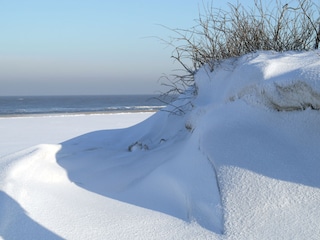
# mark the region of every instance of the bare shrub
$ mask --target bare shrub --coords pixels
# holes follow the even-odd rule
[[[260,50],[271,50],[280,52],[293,50],[297,51],[318,49],[320,41],[320,9],[312,0],[293,0],[288,3],[284,4],[281,0],[277,0],[275,6],[270,8],[272,0],[268,4],[264,3],[260,0],[254,0],[254,7],[249,9],[244,8],[241,4],[235,5],[229,4],[228,11],[214,8],[212,3],[204,6],[204,13],[199,13],[199,17],[195,26],[189,29],[170,29],[175,35],[166,43],[173,47],[172,58],[180,64],[181,68],[178,72],[178,74],[164,75],[166,82],[163,84],[170,88],[164,95],[169,95],[173,93],[180,94],[190,87],[194,86],[194,76],[198,69],[205,64],[209,65],[211,71],[213,71],[219,62],[224,59],[235,57]]]

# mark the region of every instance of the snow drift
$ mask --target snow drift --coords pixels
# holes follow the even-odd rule
[[[259,52],[224,61],[211,73],[205,65],[196,75],[197,96],[183,97],[174,104],[189,108],[183,116],[175,115],[170,107],[155,114],[142,123],[127,129],[95,131],[55,145],[42,145],[2,158],[0,164],[0,200],[1,204],[0,211],[0,236],[13,239],[23,236],[26,240],[38,235],[53,239],[59,238],[132,239],[317,239],[320,235],[320,173],[320,124],[320,51],[300,52],[277,53],[273,52]]]

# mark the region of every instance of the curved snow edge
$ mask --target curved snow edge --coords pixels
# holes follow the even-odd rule
[[[253,105],[258,105],[263,104],[268,108],[273,109],[279,111],[291,111],[304,110],[308,108],[315,110],[320,110],[320,93],[306,82],[299,80],[288,82],[273,82],[260,85],[255,85],[245,89],[236,96],[230,97],[229,101],[234,101],[238,99],[243,99],[247,103]]]

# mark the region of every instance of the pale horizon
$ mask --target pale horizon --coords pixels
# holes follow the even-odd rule
[[[2,36],[0,40],[0,96],[41,95],[85,95],[126,94],[155,94],[163,90],[160,79],[163,74],[168,74],[179,65],[174,65],[171,55],[172,49],[158,39],[168,40],[173,33],[164,27],[188,29],[194,25],[202,6],[212,1],[170,1],[152,2],[144,0],[138,1],[123,1],[119,2],[94,0],[90,1],[67,1],[57,0],[41,1],[37,0],[25,1],[12,0],[1,3],[0,12],[0,26],[2,30]],[[226,7],[226,3],[217,3],[213,2],[216,7]]]

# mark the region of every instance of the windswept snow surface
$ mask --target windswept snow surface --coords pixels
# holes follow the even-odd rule
[[[204,66],[196,75],[197,95],[186,100],[184,96],[175,103],[188,110],[183,116],[163,111],[156,113],[146,120],[130,128],[90,132],[58,144],[43,144],[0,158],[0,235],[5,239],[200,239],[320,239],[320,127],[320,51],[306,52],[259,52],[224,61],[212,73]]]

